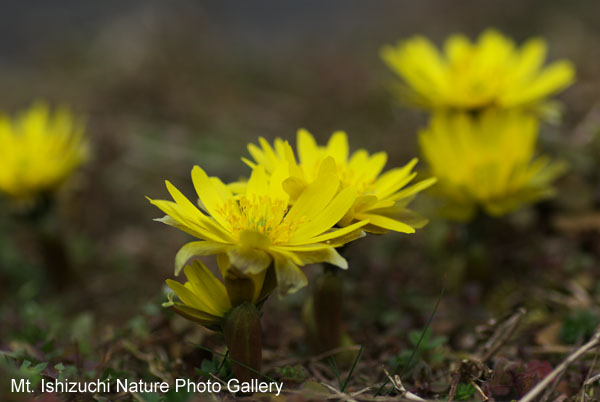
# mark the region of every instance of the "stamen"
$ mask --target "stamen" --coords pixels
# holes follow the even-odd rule
[[[273,244],[283,243],[287,242],[300,225],[305,222],[305,218],[286,218],[288,210],[288,206],[286,201],[281,199],[273,199],[269,196],[263,195],[258,196],[253,195],[251,196],[241,196],[238,201],[230,200],[219,208],[219,213],[225,217],[230,225],[234,238],[238,239],[240,234],[245,231],[254,231],[267,236]]]

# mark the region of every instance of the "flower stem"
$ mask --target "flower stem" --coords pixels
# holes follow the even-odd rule
[[[259,379],[262,360],[262,343],[261,336],[260,315],[255,305],[245,302],[235,307],[234,307],[224,319],[223,330],[226,342],[232,362],[232,369],[235,376],[240,382],[248,382],[254,379]]]
[[[319,352],[323,352],[337,348],[341,346],[342,326],[342,312],[343,289],[341,281],[337,274],[330,271],[325,271],[317,281],[314,291],[313,298],[313,312],[315,323]]]

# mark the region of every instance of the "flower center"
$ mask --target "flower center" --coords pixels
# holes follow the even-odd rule
[[[259,233],[267,237],[272,244],[279,244],[288,242],[290,238],[300,225],[305,221],[304,217],[297,218],[287,216],[288,208],[287,201],[280,199],[274,199],[265,195],[256,196],[256,195],[249,196],[243,195],[237,201],[231,200],[222,206],[220,211],[226,218],[231,227],[232,232],[234,239],[239,240],[242,232],[252,232]],[[236,201],[238,207],[235,206]]]

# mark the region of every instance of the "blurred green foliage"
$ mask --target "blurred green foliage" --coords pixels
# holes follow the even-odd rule
[[[559,336],[562,341],[567,344],[574,344],[587,341],[592,335],[600,322],[600,317],[596,311],[588,310],[581,310],[568,313],[559,332]]]
[[[432,336],[431,328],[427,328],[423,331],[415,330],[408,331],[408,339],[413,348],[401,350],[397,355],[390,358],[388,362],[389,366],[397,368],[395,372],[406,372],[412,369],[421,361],[431,364],[436,364],[444,361],[444,352],[443,347],[447,341],[446,336]]]

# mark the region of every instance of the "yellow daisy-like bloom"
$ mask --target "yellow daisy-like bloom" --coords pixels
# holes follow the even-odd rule
[[[169,279],[166,280],[167,285],[173,290],[181,302],[171,300],[163,305],[167,307],[171,307],[181,316],[209,327],[216,327],[225,315],[235,306],[244,301],[256,304],[264,300],[274,288],[266,276],[266,270],[260,274],[247,277],[247,283],[244,287],[250,286],[252,292],[247,298],[239,297],[240,286],[234,286],[239,279],[232,279],[227,277],[232,271],[222,272],[225,279],[225,283],[216,278],[210,270],[200,262],[195,260],[184,267],[184,272],[188,280],[185,284]]]
[[[447,109],[474,110],[488,107],[511,108],[535,105],[573,83],[575,77],[574,66],[568,61],[562,60],[543,67],[547,51],[546,42],[539,38],[530,39],[518,48],[513,41],[493,29],[489,29],[482,33],[476,43],[472,43],[468,38],[462,35],[452,35],[445,41],[443,54],[426,38],[419,36],[401,42],[396,46],[383,46],[381,53],[382,58],[391,69],[402,78],[403,82],[397,86],[400,97],[409,103],[428,109]]]
[[[436,194],[444,198],[447,202],[444,213],[450,217],[459,220],[469,220],[479,207],[491,216],[499,216],[512,211],[525,204],[549,197],[555,193],[550,183],[565,170],[566,166],[562,163],[551,163],[547,156],[535,157],[538,131],[538,120],[529,115],[514,111],[488,110],[477,116],[464,113],[448,113],[440,112],[434,115],[428,128],[420,132],[419,139],[421,150],[430,167],[431,173],[440,179],[434,190]]]
[[[318,173],[326,161],[333,158],[340,184],[339,192],[349,188],[357,188],[358,196],[350,208],[337,223],[341,226],[351,225],[358,221],[368,220],[369,224],[363,229],[372,233],[384,233],[390,230],[405,233],[414,233],[416,228],[422,228],[428,221],[406,207],[416,194],[435,183],[436,178],[430,178],[408,186],[417,173],[412,171],[418,159],[411,160],[407,165],[381,173],[387,161],[387,153],[379,152],[372,155],[362,148],[350,155],[347,134],[340,131],[333,133],[326,146],[319,146],[308,131],[300,129],[297,136],[298,163],[289,144],[281,139],[277,138],[273,147],[263,138],[259,139],[260,147],[250,143],[248,149],[255,162],[243,159],[250,167],[263,166],[267,172],[273,172],[287,165],[289,178],[284,181],[283,186],[290,196],[290,202],[294,202],[298,194],[316,181]]]
[[[80,166],[87,158],[87,144],[83,136],[83,125],[75,120],[67,109],[57,109],[53,115],[46,104],[38,103],[13,120],[6,116],[0,116],[0,192],[14,199],[23,200],[31,199],[42,193],[54,190],[66,180],[76,168]]]
[[[158,220],[178,228],[202,240],[188,243],[176,255],[176,275],[189,260],[197,256],[217,254],[222,273],[232,268],[243,275],[257,275],[267,270],[273,262],[280,293],[294,292],[307,284],[307,279],[299,267],[310,263],[327,262],[345,269],[348,263],[336,252],[335,248],[362,235],[361,227],[369,221],[361,221],[342,229],[332,229],[353,204],[356,198],[356,189],[349,187],[339,193],[339,180],[336,175],[334,162],[330,159],[322,164],[315,181],[302,190],[293,206],[289,207],[289,196],[283,189],[283,183],[287,177],[287,165],[283,165],[268,176],[262,166],[254,168],[243,194],[234,195],[228,186],[215,177],[209,177],[200,167],[195,166],[192,171],[192,179],[204,213],[194,205],[170,183],[166,182],[167,188],[175,202],[148,199],[168,216]]]

